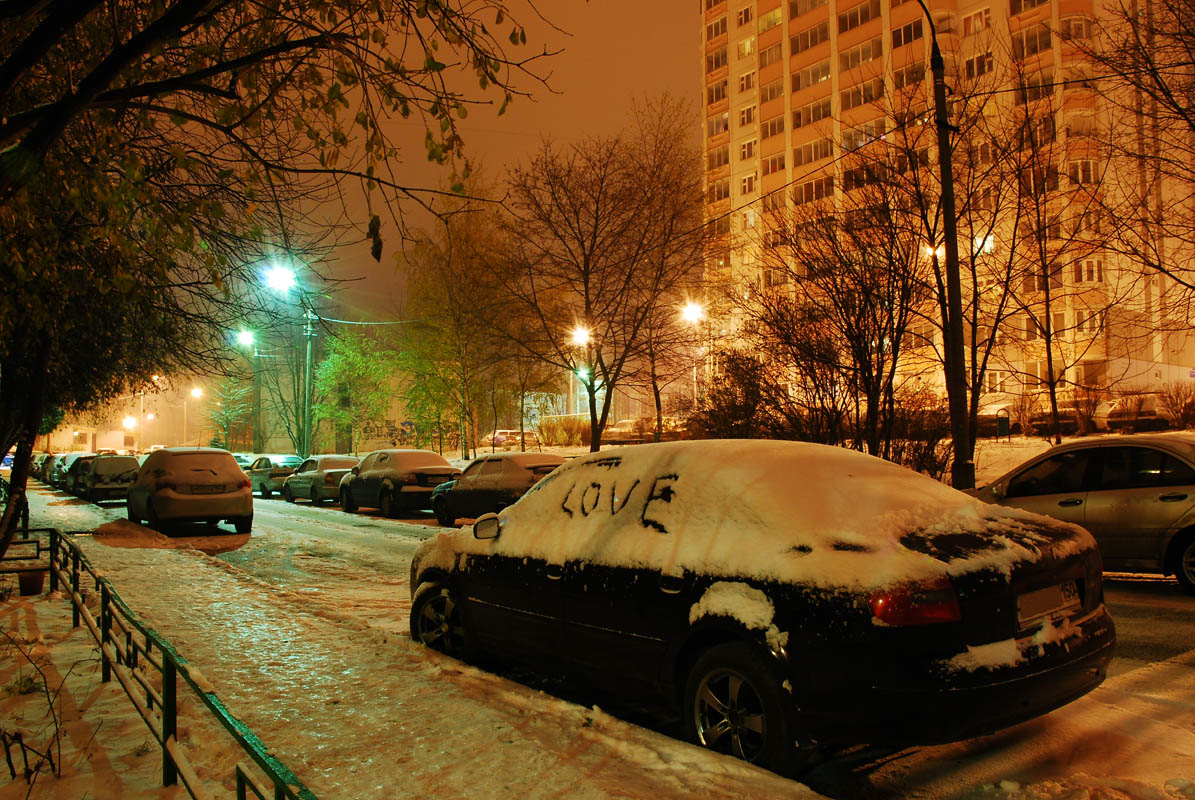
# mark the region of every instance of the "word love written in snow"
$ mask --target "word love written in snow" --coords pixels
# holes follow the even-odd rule
[[[612,516],[621,512],[626,508],[642,481],[635,479],[628,490],[621,497],[617,487],[617,480],[609,480],[606,485],[598,481],[592,481],[587,484],[575,482],[570,488],[561,504],[561,509],[571,518],[579,514],[583,517],[588,517],[596,513],[605,513],[608,504],[602,502],[603,497],[609,497],[608,508]],[[672,482],[678,480],[678,475],[670,473],[659,476],[653,479],[640,508],[639,518],[642,525],[666,534],[668,530],[661,522],[647,516],[653,503],[671,503],[676,494]]]

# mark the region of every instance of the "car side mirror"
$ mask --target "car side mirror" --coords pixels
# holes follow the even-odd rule
[[[500,531],[500,520],[497,514],[492,512],[483,515],[477,519],[473,527],[473,533],[475,538],[481,540],[494,539],[498,538]]]
[[[360,471],[359,466],[355,466],[350,469],[350,473],[354,475],[359,475]]]
[[[991,489],[992,496],[996,499],[1003,499],[1006,494],[1006,485],[999,483],[992,486]]]

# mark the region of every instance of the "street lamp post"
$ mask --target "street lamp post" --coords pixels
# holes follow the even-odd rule
[[[319,318],[300,293],[299,302],[304,314],[304,335],[306,342],[304,385],[304,395],[302,399],[301,414],[300,446],[304,457],[311,454],[313,439],[312,406],[313,384],[312,354],[313,340],[316,335],[315,324]],[[272,289],[281,294],[287,294],[298,286],[294,270],[280,265],[273,265],[265,274],[265,282]]]
[[[944,368],[953,441],[952,486],[958,490],[974,487],[974,464],[970,454],[970,433],[967,409],[967,390],[960,273],[950,137],[952,127],[948,120],[945,80],[945,65],[936,34],[936,27],[924,0],[917,0],[926,17],[931,33],[931,68],[935,109],[946,266],[947,301]]]
[[[188,394],[183,397],[183,443],[184,447],[189,442],[188,429],[188,397],[198,399],[203,395],[203,390],[199,387],[193,387]]]
[[[694,301],[688,301],[681,310],[681,316],[683,321],[692,326],[699,326],[706,317],[706,313],[704,308],[701,304]],[[699,387],[698,380],[698,368],[697,359],[694,359],[692,370],[693,372],[693,407],[695,411],[698,404]]]

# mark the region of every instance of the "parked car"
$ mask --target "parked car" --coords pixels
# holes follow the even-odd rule
[[[487,512],[497,512],[513,503],[540,480],[566,461],[563,457],[551,454],[510,452],[493,454],[476,459],[455,479],[441,484],[432,490],[431,507],[441,525],[453,525],[458,517],[476,518]]]
[[[253,501],[249,480],[228,451],[216,448],[190,447],[167,447],[153,451],[139,469],[135,482],[128,492],[127,509],[129,519],[138,523],[145,519],[151,527],[159,529],[168,524],[184,522],[232,523],[239,534],[251,532],[253,516]]]
[[[136,478],[140,465],[136,457],[129,455],[100,455],[95,458],[83,481],[80,496],[92,502],[117,499],[125,500]]]
[[[271,454],[256,455],[251,464],[244,471],[248,475],[252,489],[258,492],[262,498],[269,498],[274,491],[281,491],[285,478],[291,474],[301,465],[303,460],[297,455]]]
[[[460,470],[452,466],[441,456],[431,451],[408,449],[375,450],[368,454],[342,478],[339,489],[341,506],[344,511],[353,512],[362,507],[377,508],[385,516],[391,516],[400,509],[409,510],[429,508],[432,490],[437,486],[460,475]]]
[[[1045,514],[1087,528],[1101,549],[1105,569],[1116,571],[1137,571],[1175,575],[1186,590],[1195,594],[1195,433],[1177,432],[1108,437],[1059,445],[1015,468],[991,484],[970,491],[983,501]]]
[[[30,475],[40,480],[44,474],[43,467],[46,462],[53,455],[49,453],[38,453],[33,456],[30,466]]]
[[[610,449],[569,461],[501,513],[484,515],[471,527],[438,534],[417,549],[411,567],[411,634],[415,641],[463,658],[484,654],[525,662],[533,670],[564,668],[624,694],[649,689],[678,709],[693,742],[782,771],[796,770],[822,746],[861,742],[902,746],[952,741],[994,731],[1050,711],[1092,690],[1105,678],[1116,635],[1102,597],[1100,552],[1084,529],[1021,511],[983,504],[918,473],[861,453],[803,442],[713,440]]]
[[[646,441],[651,438],[647,424],[643,421],[635,419],[622,419],[605,429],[602,436],[602,442],[613,445],[618,444],[636,443]]]
[[[1107,425],[1110,430],[1134,432],[1164,430],[1172,426],[1171,415],[1165,410],[1157,394],[1147,393],[1143,394],[1128,395],[1118,398],[1113,402],[1107,418]]]
[[[299,498],[310,499],[313,505],[320,505],[326,500],[338,501],[341,478],[360,462],[359,457],[348,455],[319,455],[308,458],[290,475],[285,478],[282,489],[282,495],[287,502],[294,502]]]
[[[92,462],[97,458],[98,454],[85,454],[73,460],[67,469],[63,477],[62,488],[68,492],[77,496],[81,496],[84,481],[91,467]]]
[[[524,431],[521,435],[519,430],[494,430],[481,437],[478,444],[478,449],[491,449],[495,448],[510,449],[520,449],[520,442],[527,448],[538,448],[541,444],[537,433],[533,431]]]
[[[44,483],[50,484],[52,475],[54,471],[55,465],[62,457],[63,454],[56,454],[52,453],[47,455],[46,459],[41,463],[37,477]]]
[[[239,466],[244,470],[248,468],[255,458],[251,453],[233,452],[232,455]]]
[[[94,457],[95,453],[72,452],[63,455],[61,458],[55,460],[48,481],[54,487],[60,489],[65,489],[67,475],[74,462],[83,457]]]
[[[1059,426],[1061,435],[1087,434],[1108,429],[1108,422],[1112,403],[1100,400],[1093,408],[1088,403],[1067,398],[1058,400]],[[1046,397],[1040,409],[1033,412],[1030,419],[1034,432],[1039,435],[1050,435],[1054,433],[1053,417]]]

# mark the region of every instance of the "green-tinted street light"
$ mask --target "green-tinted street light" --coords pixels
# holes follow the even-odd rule
[[[254,332],[249,330],[241,330],[237,332],[236,337],[237,343],[241,346],[247,348],[253,346],[255,338]]]

